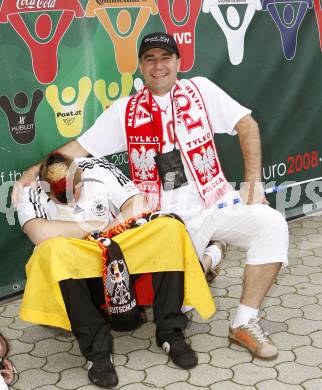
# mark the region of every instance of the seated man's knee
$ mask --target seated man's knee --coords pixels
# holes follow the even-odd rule
[[[283,236],[288,237],[288,225],[283,215],[278,211],[274,209],[270,208],[270,212],[268,216],[267,217],[266,222],[268,225],[270,229],[274,229],[278,234]]]

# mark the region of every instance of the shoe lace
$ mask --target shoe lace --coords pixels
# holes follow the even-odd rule
[[[263,331],[263,330],[259,324],[259,318],[253,318],[255,319],[251,319],[247,325],[243,325],[242,327],[248,330],[260,343],[269,342],[268,335],[267,333]]]

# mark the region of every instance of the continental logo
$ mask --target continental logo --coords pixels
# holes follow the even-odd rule
[[[109,4],[118,3],[140,3],[143,1],[141,0],[96,0],[96,3],[99,5]]]

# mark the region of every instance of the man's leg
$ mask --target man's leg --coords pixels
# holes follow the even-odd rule
[[[155,324],[156,322],[156,338],[157,344],[167,352],[175,364],[182,368],[191,368],[197,365],[198,361],[196,354],[185,341],[182,330],[187,326],[187,317],[182,313],[181,308],[183,303],[184,293],[184,276],[183,272],[162,272],[157,273],[152,273],[153,286],[155,295],[153,305]]]
[[[69,279],[60,281],[60,287],[73,333],[78,341],[80,349],[85,358],[93,363],[88,374],[90,380],[94,383],[104,388],[109,388],[118,384],[118,378],[111,360],[112,346],[112,339],[109,326],[106,321],[102,312],[99,308],[104,299],[102,282],[102,278],[93,278],[89,279]]]
[[[246,264],[244,272],[244,282],[242,294],[240,301],[241,304],[257,309],[259,308],[268,291],[273,284],[276,277],[281,267],[282,263],[278,262],[277,263],[273,263],[254,265]]]
[[[269,289],[273,283],[282,263],[287,264],[288,230],[285,220],[279,212],[265,205],[257,204],[249,206],[241,205],[219,212],[214,212],[214,222],[216,226],[213,239],[222,240],[234,245],[247,248],[247,262],[244,273],[244,284],[242,294],[236,315],[231,324],[229,335],[232,341],[236,341],[250,350],[252,354],[260,358],[275,358],[279,351],[260,326],[258,315],[260,306]]]
[[[184,295],[183,285],[184,281],[184,272],[158,272],[156,273],[152,273],[153,287],[155,296],[153,304],[154,318],[158,332],[168,332],[175,328],[184,329],[187,324],[187,318],[181,311],[181,307],[183,303]]]

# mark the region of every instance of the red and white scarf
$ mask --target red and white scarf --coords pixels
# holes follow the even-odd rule
[[[197,87],[191,80],[179,80],[171,91],[175,139],[178,143],[184,159],[193,177],[201,197],[207,208],[216,202],[231,188],[224,175],[219,161],[212,131],[202,97]],[[140,190],[145,193],[152,207],[160,207],[160,180],[154,158],[157,152],[162,153],[163,137],[163,131],[161,115],[161,111],[148,89],[145,87],[132,96],[127,105],[125,120],[131,178]]]

